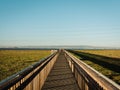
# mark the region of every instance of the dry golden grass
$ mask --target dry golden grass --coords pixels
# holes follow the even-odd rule
[[[0,50],[0,80],[4,79],[9,76],[19,71],[32,64],[40,60],[40,59],[45,57],[49,55],[50,54],[50,50]]]
[[[84,62],[92,67],[101,73],[106,76],[120,85],[120,68],[118,68],[120,65],[120,50],[76,50],[74,51],[70,51],[70,52],[79,58]],[[111,57],[113,58],[108,58],[102,57],[102,56]],[[87,58],[84,58],[85,56]],[[100,56],[98,56],[99,54]],[[95,61],[94,59],[95,57]],[[93,55],[94,54],[96,55]],[[84,54],[84,57],[83,56]],[[93,59],[90,59],[91,58]]]
[[[120,58],[120,50],[77,50],[79,51],[88,53],[100,55],[114,58]]]

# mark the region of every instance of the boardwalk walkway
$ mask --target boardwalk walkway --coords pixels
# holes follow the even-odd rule
[[[49,75],[48,76],[46,81],[42,89],[43,90],[79,90],[79,88],[75,79],[70,69],[67,61],[64,55],[64,52],[60,52],[60,53],[57,60],[52,69]]]

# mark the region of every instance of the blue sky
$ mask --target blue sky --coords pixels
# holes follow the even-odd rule
[[[120,0],[0,0],[0,46],[29,46],[50,45],[86,45],[99,46],[120,47]]]

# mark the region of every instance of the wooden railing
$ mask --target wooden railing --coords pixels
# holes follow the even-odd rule
[[[64,50],[66,58],[68,61],[70,67],[72,71],[79,86],[80,90],[120,90],[120,86],[114,82],[103,75],[92,68],[83,62],[79,59],[74,56],[67,51]]]
[[[22,89],[27,90],[40,90],[42,87],[49,73],[55,62],[58,55],[57,51],[56,53],[55,51],[53,54],[42,60],[41,60],[33,65],[32,65],[21,71],[16,74],[15,74],[4,80],[0,82],[0,90],[24,90]]]
[[[6,79],[1,82],[0,83],[0,90],[32,90],[41,90],[42,86],[43,86],[46,79],[54,64],[58,56],[59,52],[54,52],[53,54],[42,60],[41,60],[35,64],[17,73]],[[65,56],[68,62],[72,72],[74,75],[77,82],[79,86],[80,90],[120,90],[120,86],[115,83],[98,72],[83,62],[68,52],[64,50]]]

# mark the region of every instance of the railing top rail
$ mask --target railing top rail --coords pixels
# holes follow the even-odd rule
[[[45,65],[45,63],[50,61],[56,54],[58,52],[55,52],[45,58],[42,59],[32,65],[31,65],[24,69],[20,71],[15,74],[14,74],[9,77],[5,79],[0,82],[0,89],[1,90],[1,88],[8,87],[12,86],[13,85],[23,78],[27,75],[32,71],[38,67],[39,66],[43,64],[44,63]],[[41,70],[45,67],[40,67],[41,69]],[[46,62],[46,60],[47,60],[47,61]]]
[[[80,69],[81,68],[91,76],[89,77],[92,77],[99,85],[103,87],[103,89],[108,90],[120,90],[120,86],[108,78],[97,71],[85,63],[83,62],[79,59],[73,55],[69,53],[69,52],[65,50],[65,52],[72,60],[74,62],[78,65],[79,65]]]

